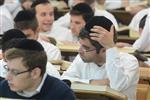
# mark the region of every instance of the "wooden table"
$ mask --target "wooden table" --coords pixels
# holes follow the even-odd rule
[[[121,35],[117,37],[117,42],[123,42],[131,44],[132,44],[139,38],[126,36],[125,35],[123,36],[124,35],[121,36]]]
[[[135,49],[132,47],[122,47],[124,48],[119,48],[117,49],[121,52],[125,52],[131,54],[133,54],[134,53],[136,49]],[[140,53],[147,57],[150,57],[150,53],[144,52]]]
[[[130,14],[130,12],[124,10],[126,9],[120,9],[122,10],[118,9],[116,10],[109,10],[110,13],[114,15],[114,16],[117,20],[119,22],[125,25],[128,25],[130,22],[133,16],[134,15]]]
[[[71,85],[71,90],[72,88],[75,93],[77,97],[78,98],[83,100],[84,99],[100,100],[107,100],[107,98],[108,98],[112,100],[127,100],[127,96],[126,96],[119,92],[114,90],[107,86],[98,86],[86,84],[74,83]]]
[[[57,46],[61,51],[62,56],[64,56],[64,60],[70,61],[69,60],[70,55],[71,56],[75,56],[79,53],[78,52],[80,45],[76,43],[70,43],[66,44],[61,43],[57,44]]]
[[[137,93],[136,94],[137,100],[150,100],[150,85],[148,84],[138,84],[137,89]]]
[[[117,42],[124,42],[132,44],[138,39],[140,35],[139,34],[139,33],[131,29],[127,26],[122,26],[124,27],[120,27],[117,31],[118,35],[117,33]]]
[[[142,67],[139,68],[140,74],[140,79],[145,79],[150,81],[150,68]]]

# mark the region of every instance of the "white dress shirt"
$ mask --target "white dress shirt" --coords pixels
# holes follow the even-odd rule
[[[69,29],[62,27],[61,27],[57,25],[53,24],[53,28],[52,26],[51,31],[44,32],[40,32],[40,34],[44,34],[48,36],[52,37],[56,39],[56,41],[62,41],[69,40],[67,39],[71,36],[70,35]]]
[[[122,6],[122,0],[106,0],[104,5],[105,9],[115,9],[123,7]],[[141,1],[139,0],[129,0],[129,5],[136,4],[134,3],[139,3]]]
[[[6,5],[2,5],[1,7],[0,5],[0,34],[3,34],[4,32],[9,30],[10,29],[14,28],[14,24],[13,19],[10,13],[6,7],[4,6]]]
[[[132,19],[129,25],[129,26],[131,29],[136,31],[139,32],[139,24],[142,18],[147,14],[148,14],[148,10],[149,12],[148,8],[146,9],[144,9],[138,12]]]
[[[140,37],[139,36],[139,40],[138,38],[133,45],[133,49],[134,48],[140,51],[150,51],[150,7],[149,9],[149,13],[146,20],[145,26]]]
[[[133,56],[126,53],[119,53],[117,49],[115,48],[111,48],[107,50],[106,51],[106,63],[100,67],[94,63],[87,63],[83,62],[79,55],[77,56],[71,65],[68,69],[62,76],[63,79],[68,79],[72,81],[77,81],[87,83],[92,79],[109,79],[111,88],[119,91],[124,94],[128,96],[128,100],[136,100],[136,86],[138,82],[139,76],[139,67],[137,59]]]
[[[21,7],[20,1],[18,0],[5,0],[5,3],[4,4],[13,17],[14,18],[18,11],[18,8]]]
[[[44,48],[44,49],[46,52],[48,59],[48,61],[55,60],[60,60],[61,58],[61,53],[58,47],[54,46],[54,45],[39,38],[38,39],[37,41],[40,43],[41,43],[41,44]]]

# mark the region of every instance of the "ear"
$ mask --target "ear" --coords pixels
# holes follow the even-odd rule
[[[6,62],[7,62],[5,57],[5,53],[2,53],[1,55],[1,59],[2,59]]]
[[[31,73],[31,77],[34,79],[38,79],[38,78],[42,76],[40,76],[41,74],[41,69],[37,67],[38,68],[33,69]]]

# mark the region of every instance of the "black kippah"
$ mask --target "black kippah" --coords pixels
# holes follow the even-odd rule
[[[35,15],[32,11],[28,10],[23,10],[19,12],[14,19],[15,22],[26,21],[33,20],[35,17]]]
[[[25,34],[21,31],[17,29],[11,29],[7,31],[3,34],[2,39],[2,45],[12,39],[17,38],[26,38]]]
[[[24,39],[22,40],[18,43],[16,44],[15,48],[16,48],[24,50],[29,50],[40,51],[44,51],[44,49],[42,45],[38,42],[36,40],[28,39]]]
[[[92,27],[93,29],[93,26],[98,25],[96,26],[101,26],[102,27],[108,31],[110,31],[110,29],[113,24],[110,20],[103,16],[95,16],[93,17],[87,22],[85,26],[85,30],[86,30],[90,33],[92,32],[90,31]]]
[[[47,0],[36,0],[32,3],[31,8],[33,8],[38,5],[40,4],[49,3],[51,3]]]

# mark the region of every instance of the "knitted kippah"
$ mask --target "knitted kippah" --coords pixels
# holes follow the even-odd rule
[[[26,21],[33,20],[35,18],[35,14],[29,10],[23,10],[19,12],[14,19],[15,22]]]
[[[94,16],[86,23],[85,27],[85,31],[86,30],[90,33],[91,33],[90,29],[91,30],[92,27],[93,29],[93,26],[97,25],[95,26],[100,26],[107,30],[108,31],[110,31],[110,29],[113,24],[110,20],[103,16]]]
[[[49,0],[36,0],[32,3],[31,8],[33,8],[38,5],[40,4],[49,3],[50,3]]]
[[[15,45],[15,49],[16,48],[24,50],[29,50],[40,51],[44,51],[44,49],[42,45],[38,42],[36,40],[28,39],[24,39],[20,41],[20,42]]]
[[[3,44],[12,39],[17,38],[26,38],[25,34],[21,31],[17,29],[12,29],[7,31],[3,34],[2,39],[2,44]]]

